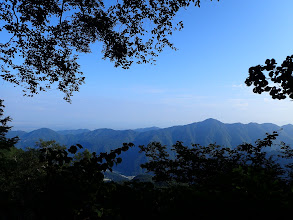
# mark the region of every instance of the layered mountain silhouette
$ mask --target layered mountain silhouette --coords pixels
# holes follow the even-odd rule
[[[244,142],[249,143],[254,143],[257,139],[261,139],[265,137],[266,133],[271,133],[276,130],[279,134],[277,142],[282,141],[293,146],[293,125],[278,126],[270,123],[260,124],[254,123],[244,124],[238,123],[230,124],[226,124],[214,119],[208,119],[204,121],[181,126],[176,126],[162,129],[155,127],[131,130],[98,129],[91,131],[87,129],[56,131],[46,128],[42,128],[31,132],[15,131],[10,131],[7,136],[10,137],[19,136],[20,140],[17,145],[19,148],[34,147],[36,142],[40,140],[54,140],[61,144],[66,145],[80,144],[91,151],[100,152],[104,152],[119,147],[124,143],[132,142],[136,145],[146,145],[151,142],[155,141],[160,142],[164,145],[171,146],[178,141],[182,141],[185,145],[198,144],[206,146],[212,143],[227,147],[233,148]],[[144,156],[138,153],[139,149],[137,147],[127,151],[123,157],[123,164],[119,165],[118,169],[128,175],[133,175],[141,172],[139,165],[146,160]]]

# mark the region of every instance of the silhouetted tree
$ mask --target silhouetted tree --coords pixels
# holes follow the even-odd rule
[[[275,59],[268,59],[265,61],[265,65],[259,65],[249,68],[249,75],[245,82],[247,86],[253,86],[253,92],[260,94],[264,92],[268,92],[273,99],[279,99],[279,100],[287,98],[293,99],[293,77],[292,73],[293,67],[293,55],[291,55],[286,58],[280,66],[277,66]]]
[[[4,107],[3,102],[5,101],[0,99],[0,150],[4,149],[8,149],[14,146],[14,144],[16,144],[18,140],[18,137],[12,138],[6,138],[6,136],[7,132],[13,127],[8,126],[7,123],[11,121],[11,118],[9,116],[5,117],[4,116],[4,111],[5,105]]]
[[[106,204],[105,201],[113,189],[113,185],[104,182],[104,172],[107,170],[112,170],[113,165],[121,163],[121,158],[116,156],[129,149],[133,144],[123,144],[123,146],[107,153],[100,153],[98,156],[95,152],[91,153],[87,151],[79,152],[82,147],[80,144],[74,145],[69,148],[62,146],[54,141],[40,141],[36,148],[12,151],[0,160],[1,165],[6,164],[6,166],[1,166],[0,179],[0,218],[4,218],[11,219],[15,218],[22,219],[96,219],[102,216],[106,209],[115,209],[110,205]]]
[[[146,163],[141,165],[141,167],[154,174],[154,180],[175,183],[181,183],[190,185],[194,185],[205,190],[236,191],[240,190],[247,193],[255,193],[272,192],[281,186],[279,184],[285,173],[280,164],[277,156],[268,155],[268,148],[269,151],[278,135],[275,131],[273,134],[267,134],[266,138],[256,141],[255,145],[245,143],[238,146],[234,149],[227,148],[212,144],[207,147],[195,144],[190,147],[184,146],[182,142],[178,142],[171,147],[175,154],[175,158],[171,158],[165,147],[156,142],[151,143],[147,146],[140,146],[141,151],[145,153],[150,160]],[[290,155],[288,146],[282,148],[282,154],[288,158],[292,157],[292,151]]]
[[[175,49],[174,45],[168,40],[168,36],[172,35],[173,31],[183,27],[182,22],[174,23],[173,19],[180,8],[185,8],[192,4],[200,7],[200,0],[123,0],[112,1],[96,0],[5,0],[0,3],[0,32],[9,34],[7,41],[0,44],[1,78],[16,85],[23,85],[25,94],[32,95],[48,89],[54,82],[58,82],[58,89],[65,93],[65,100],[70,101],[73,92],[79,90],[79,86],[85,82],[77,61],[79,53],[89,53],[91,43],[102,42],[104,59],[108,58],[118,66],[128,69],[133,62],[140,63],[153,62],[155,57],[167,46]]]
[[[195,216],[201,219],[213,219],[223,217],[230,219],[262,219],[271,217],[285,218],[291,212],[293,200],[292,193],[292,149],[282,142],[279,148],[274,148],[274,141],[278,135],[276,131],[271,134],[267,134],[265,138],[257,140],[254,144],[244,143],[232,149],[223,147],[213,144],[206,146],[195,144],[190,147],[184,146],[182,142],[178,142],[172,146],[171,150],[175,152],[174,157],[167,148],[159,143],[153,142],[146,146],[140,146],[141,151],[145,153],[150,160],[140,166],[146,169],[154,175],[153,179],[162,186],[161,190],[154,191],[159,194],[156,198],[158,208],[161,212],[165,205],[169,207],[168,211],[164,215],[171,219],[187,218],[187,216]],[[162,199],[169,202],[164,203]],[[282,160],[286,157],[286,161]]]

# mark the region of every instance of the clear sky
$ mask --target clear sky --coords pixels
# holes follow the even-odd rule
[[[293,123],[293,102],[289,100],[273,100],[266,94],[259,95],[252,93],[252,88],[246,87],[244,83],[250,66],[261,64],[268,58],[275,58],[278,63],[282,61],[289,55],[293,54],[293,0],[220,0],[220,2],[207,0],[202,2],[201,8],[192,7],[187,10],[181,10],[176,19],[184,21],[184,30],[175,33],[170,39],[179,50],[175,51],[168,49],[160,54],[155,65],[148,64],[134,65],[128,70],[117,68],[108,60],[101,60],[101,44],[93,45],[93,54],[85,54],[80,57],[81,70],[85,73],[86,81],[78,93],[74,93],[71,104],[64,101],[62,93],[56,90],[52,90],[30,98],[22,96],[21,88],[15,88],[10,84],[0,80],[0,98],[4,99],[6,107],[5,112],[13,118],[14,131],[19,129],[28,131],[38,128],[47,127],[55,130],[84,128],[93,129],[101,128],[128,129],[153,126],[164,127],[187,124],[204,120],[208,118],[214,118],[226,123],[247,123],[252,122],[263,123],[268,122],[280,125]]]

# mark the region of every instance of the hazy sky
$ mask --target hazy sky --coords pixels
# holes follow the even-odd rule
[[[244,83],[250,66],[261,64],[268,58],[275,58],[278,63],[293,53],[292,39],[293,35],[293,0],[223,0],[211,2],[207,0],[202,2],[201,8],[192,7],[187,10],[181,10],[176,19],[183,20],[185,29],[174,34],[171,39],[179,50],[175,51],[168,49],[159,55],[156,65],[147,64],[141,65],[133,65],[129,71],[117,68],[108,60],[101,60],[101,44],[93,45],[93,54],[85,54],[80,57],[81,70],[85,73],[86,81],[78,93],[74,93],[71,104],[64,101],[62,92],[54,90],[29,98],[22,96],[21,88],[14,88],[11,84],[0,80],[0,98],[4,99],[6,107],[5,112],[13,118],[14,130],[32,130],[37,128],[46,127],[56,130],[86,128],[92,129],[101,128],[127,129],[152,126],[165,127],[201,121],[211,117],[226,123],[240,122],[244,123],[255,122],[260,123],[269,122],[281,125],[293,123],[293,102],[289,100],[273,100],[266,94],[259,95],[252,93],[252,88],[246,87]]]

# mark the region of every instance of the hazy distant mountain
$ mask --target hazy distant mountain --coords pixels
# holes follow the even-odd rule
[[[147,128],[142,128],[134,129],[134,131],[139,132],[144,132],[158,130],[162,128],[156,127],[149,127]]]
[[[92,131],[85,129],[61,131],[55,131],[45,128],[39,129],[31,132],[13,131],[9,132],[7,136],[12,137],[18,135],[20,140],[16,147],[22,148],[29,147],[33,147],[36,141],[40,139],[47,140],[55,140],[61,144],[70,145],[78,143],[92,151],[101,152],[120,147],[126,142],[133,142],[136,146],[145,145],[153,141],[158,141],[165,145],[170,146],[177,141],[183,141],[186,146],[195,143],[207,146],[206,145],[213,143],[232,148],[244,142],[253,143],[258,139],[263,138],[267,132],[279,131],[279,141],[283,141],[288,144],[293,145],[293,125],[286,125],[281,127],[271,123],[261,124],[254,123],[244,124],[238,123],[230,124],[226,124],[214,119],[208,119],[204,121],[181,126],[176,126],[162,129],[155,127],[143,129],[129,130],[98,129]],[[123,164],[119,165],[118,170],[122,171],[128,175],[132,175],[140,172],[139,164],[146,159],[142,155],[138,153],[138,148],[134,148],[125,153],[123,157]]]
[[[22,148],[27,147],[34,147],[36,142],[38,142],[40,139],[45,140],[54,140],[59,143],[63,144],[67,144],[67,142],[66,138],[62,135],[58,134],[57,132],[47,128],[40,128],[42,129],[38,129],[31,132],[25,133],[20,136],[20,140],[17,145],[17,146]]]
[[[16,137],[16,136],[21,137],[25,134],[27,133],[27,132],[19,130],[15,131],[9,131],[6,136],[7,138],[11,138]]]
[[[79,129],[75,130],[61,130],[56,132],[62,135],[66,135],[70,134],[75,135],[84,133],[89,132],[91,131],[88,129]]]

